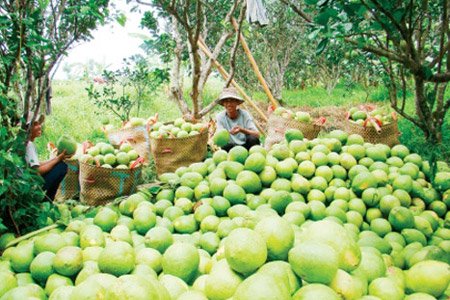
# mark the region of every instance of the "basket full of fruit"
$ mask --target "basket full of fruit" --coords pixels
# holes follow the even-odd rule
[[[296,129],[300,130],[305,138],[311,140],[317,137],[321,129],[321,127],[325,122],[325,118],[321,117],[314,121],[312,119],[308,112],[298,111],[294,113],[290,110],[283,107],[274,108],[273,106],[269,106],[268,111],[270,115],[268,124],[267,135],[265,142],[265,148],[270,149],[272,145],[283,140],[286,130],[291,129]]]
[[[136,186],[140,183],[143,159],[132,147],[130,143],[123,143],[119,149],[115,149],[113,145],[106,143],[98,143],[92,146],[79,158],[80,172],[79,180],[80,186],[80,200],[84,203],[95,206],[99,205],[103,205],[119,197],[128,195],[132,193],[136,190]]]
[[[392,146],[399,144],[398,136],[400,135],[398,129],[396,113],[389,113],[382,109],[374,107],[370,105],[365,105],[358,107],[353,107],[347,112],[346,116],[347,122],[345,122],[344,129],[348,134],[358,134],[362,136],[366,142],[376,144],[380,143]]]
[[[188,121],[183,118],[178,118],[171,122],[164,123],[158,122],[154,123],[149,134],[151,153],[155,162],[157,173],[160,174],[173,171],[182,166],[187,166],[195,162],[200,162],[205,158],[207,150],[208,134],[210,123],[199,122],[195,121]]]
[[[110,143],[111,144],[117,147],[119,147],[122,143],[127,142],[131,144],[134,150],[136,150],[140,156],[144,159],[144,164],[148,164],[151,153],[148,133],[151,129],[152,125],[156,123],[158,119],[159,115],[155,113],[155,116],[150,117],[146,120],[143,118],[137,117],[133,117],[128,121],[123,123],[120,129],[114,129],[113,124],[105,124],[105,121],[102,129],[107,136]]]

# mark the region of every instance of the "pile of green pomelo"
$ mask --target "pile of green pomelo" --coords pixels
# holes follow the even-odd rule
[[[24,299],[77,300],[91,299],[116,300],[160,299],[165,300],[260,300],[264,299],[325,300],[351,299],[372,300],[424,300],[447,299],[450,295],[450,228],[450,171],[446,163],[440,161],[435,168],[402,145],[392,146],[366,144],[359,135],[350,135],[338,130],[330,132],[326,138],[307,141],[297,130],[287,130],[285,141],[275,145],[267,153],[262,146],[254,146],[248,151],[239,145],[228,152],[219,149],[208,159],[160,176],[161,185],[131,195],[120,202],[94,209],[79,204],[71,209],[72,218],[68,226],[50,230],[4,250],[0,263],[0,300]],[[5,234],[0,239],[1,248],[13,237]]]

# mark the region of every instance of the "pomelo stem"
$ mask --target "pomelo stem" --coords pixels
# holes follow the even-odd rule
[[[27,234],[17,238],[9,242],[5,247],[5,249],[6,249],[17,244],[22,241],[28,239],[37,235],[43,232],[53,229],[57,228],[60,226],[66,226],[63,224],[56,223],[48,226],[35,231],[31,232]]]

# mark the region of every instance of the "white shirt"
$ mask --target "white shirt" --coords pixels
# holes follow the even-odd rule
[[[30,167],[39,166],[40,164],[38,157],[37,149],[36,148],[33,142],[29,141],[27,144],[26,149],[26,154],[25,156],[26,160]]]
[[[258,131],[252,117],[249,112],[243,109],[238,109],[238,118],[234,119],[229,118],[225,110],[217,114],[216,118],[217,124],[217,129],[224,128],[229,131],[235,126],[239,126],[245,129],[253,131]],[[230,134],[230,143],[237,145],[244,145],[246,142],[246,134],[240,132],[236,134]]]

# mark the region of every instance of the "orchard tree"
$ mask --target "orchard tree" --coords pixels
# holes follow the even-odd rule
[[[326,47],[331,40],[337,39],[342,40],[363,52],[375,54],[384,70],[383,76],[389,89],[391,105],[395,111],[420,128],[424,133],[428,141],[434,144],[442,142],[442,129],[445,117],[450,105],[450,99],[446,98],[446,91],[450,77],[450,59],[449,0],[430,1],[426,0],[412,0],[408,1],[394,0],[280,0],[298,14],[301,19],[310,23],[315,29],[314,33],[319,37],[323,37],[318,47]],[[414,81],[415,113],[406,110],[406,92],[410,77]]]
[[[254,57],[274,97],[282,104],[282,90],[285,84],[286,74],[292,61],[296,60],[300,64],[306,60],[306,55],[299,49],[307,49],[307,43],[306,39],[307,31],[302,21],[298,19],[296,14],[278,2],[271,2],[266,2],[267,16],[269,24],[263,27],[253,26],[246,26],[244,31],[246,39],[252,51]],[[252,89],[259,85],[253,69],[252,69],[245,53],[239,51],[239,66],[236,71],[238,75],[239,82],[247,83],[246,86]]]
[[[23,1],[0,1],[0,121],[1,125],[0,136],[0,168],[1,172],[0,187],[0,230],[5,229],[3,225],[14,226],[17,234],[46,223],[49,203],[42,205],[43,193],[37,186],[42,179],[33,171],[27,168],[24,156],[28,134],[26,124],[27,120],[35,120],[40,108],[44,105],[49,88],[51,74],[60,59],[75,42],[87,40],[91,37],[90,32],[109,18],[108,0],[71,0],[61,1],[57,0],[37,1],[25,0]]]
[[[203,91],[208,78],[213,70],[213,62],[218,57],[227,41],[235,32],[231,23],[231,18],[239,15],[239,6],[242,16],[245,8],[242,4],[243,0],[229,1],[224,0],[190,1],[158,0],[147,1],[137,0],[136,2],[142,6],[148,6],[154,8],[146,13],[141,23],[151,31],[155,40],[147,42],[147,46],[157,52],[165,62],[172,61],[170,85],[170,95],[177,103],[183,114],[191,114],[196,118],[200,118],[205,115],[215,106],[215,102],[204,106]],[[192,78],[192,87],[189,95],[193,107],[188,106],[188,100],[183,95],[183,80],[182,67],[184,61],[187,65],[190,77]],[[208,58],[200,49],[198,45],[202,40],[211,48],[212,58]]]

